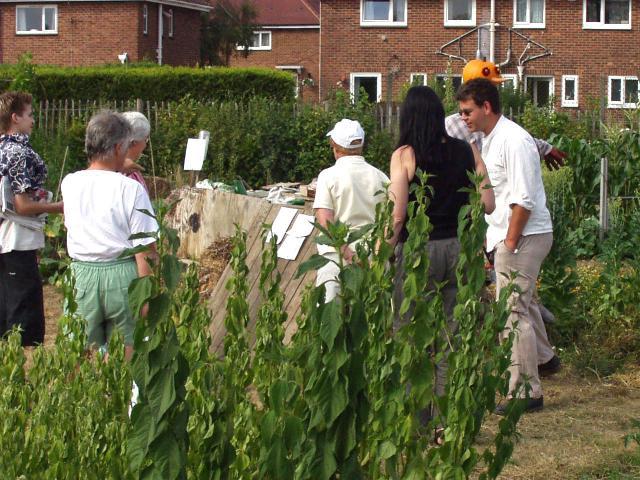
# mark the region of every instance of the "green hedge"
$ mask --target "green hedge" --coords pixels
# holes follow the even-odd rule
[[[290,74],[271,69],[259,68],[227,68],[223,67],[201,68],[159,66],[155,67],[117,66],[68,68],[47,66],[36,66],[32,92],[36,98],[42,99],[125,100],[132,98],[156,101],[169,101],[178,100],[188,96],[200,100],[226,100],[257,96],[279,99],[292,99],[294,90],[294,80]],[[0,68],[0,87],[6,90],[19,71],[19,67],[11,65]]]

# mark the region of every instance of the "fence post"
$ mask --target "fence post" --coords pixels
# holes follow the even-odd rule
[[[143,112],[143,102],[141,98],[137,98],[136,101],[136,110],[139,112]]]
[[[604,157],[601,158],[600,181],[600,200],[599,223],[600,227],[599,236],[600,241],[603,241],[605,233],[608,229],[609,225],[608,210],[608,159]]]

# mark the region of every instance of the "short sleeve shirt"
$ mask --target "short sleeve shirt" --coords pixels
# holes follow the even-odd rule
[[[352,229],[356,229],[365,225],[374,223],[376,205],[385,199],[385,189],[389,182],[389,178],[378,169],[367,163],[362,156],[345,156],[338,159],[333,166],[322,171],[318,177],[315,199],[313,209],[322,208],[332,210],[334,215],[334,219],[346,224]],[[318,250],[321,254],[334,252],[333,248],[323,245],[318,245]]]
[[[43,188],[47,175],[47,169],[41,157],[34,151],[29,142],[29,136],[24,134],[0,135],[0,176],[10,179],[11,188],[14,194],[22,194],[30,192],[35,192]],[[7,253],[15,250],[20,251],[34,250],[44,247],[44,234],[40,231],[34,231],[9,220],[4,220],[0,225],[0,253]]]
[[[67,246],[70,257],[75,260],[101,262],[117,259],[126,249],[155,242],[155,238],[149,237],[130,240],[129,237],[134,234],[158,231],[158,225],[154,217],[140,210],[144,210],[153,215],[154,211],[147,193],[141,184],[116,172],[101,170],[84,170],[67,175],[62,183],[61,189],[64,202],[65,225],[67,229]]]

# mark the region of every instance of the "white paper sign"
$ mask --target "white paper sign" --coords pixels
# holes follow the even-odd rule
[[[201,171],[207,151],[208,139],[199,139],[189,138],[188,141],[185,155],[184,166],[184,171]]]
[[[286,207],[281,207],[277,215],[272,224],[270,235],[267,235],[267,243],[271,238],[271,234],[276,236],[276,243],[279,244],[283,239],[291,222],[295,216],[298,211],[297,209]]]
[[[289,235],[300,237],[305,237],[311,234],[313,230],[315,217],[311,215],[299,214],[296,218],[293,224],[287,233]]]
[[[277,257],[282,259],[289,260],[295,260],[305,240],[305,237],[298,237],[290,235],[286,235],[283,241],[278,248],[277,253]]]

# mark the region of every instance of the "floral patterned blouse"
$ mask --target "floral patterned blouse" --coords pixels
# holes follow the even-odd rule
[[[10,179],[12,189],[15,195],[31,191],[35,191],[43,188],[47,175],[47,169],[42,159],[33,149],[29,142],[29,136],[25,134],[0,135],[0,176],[6,176]]]

